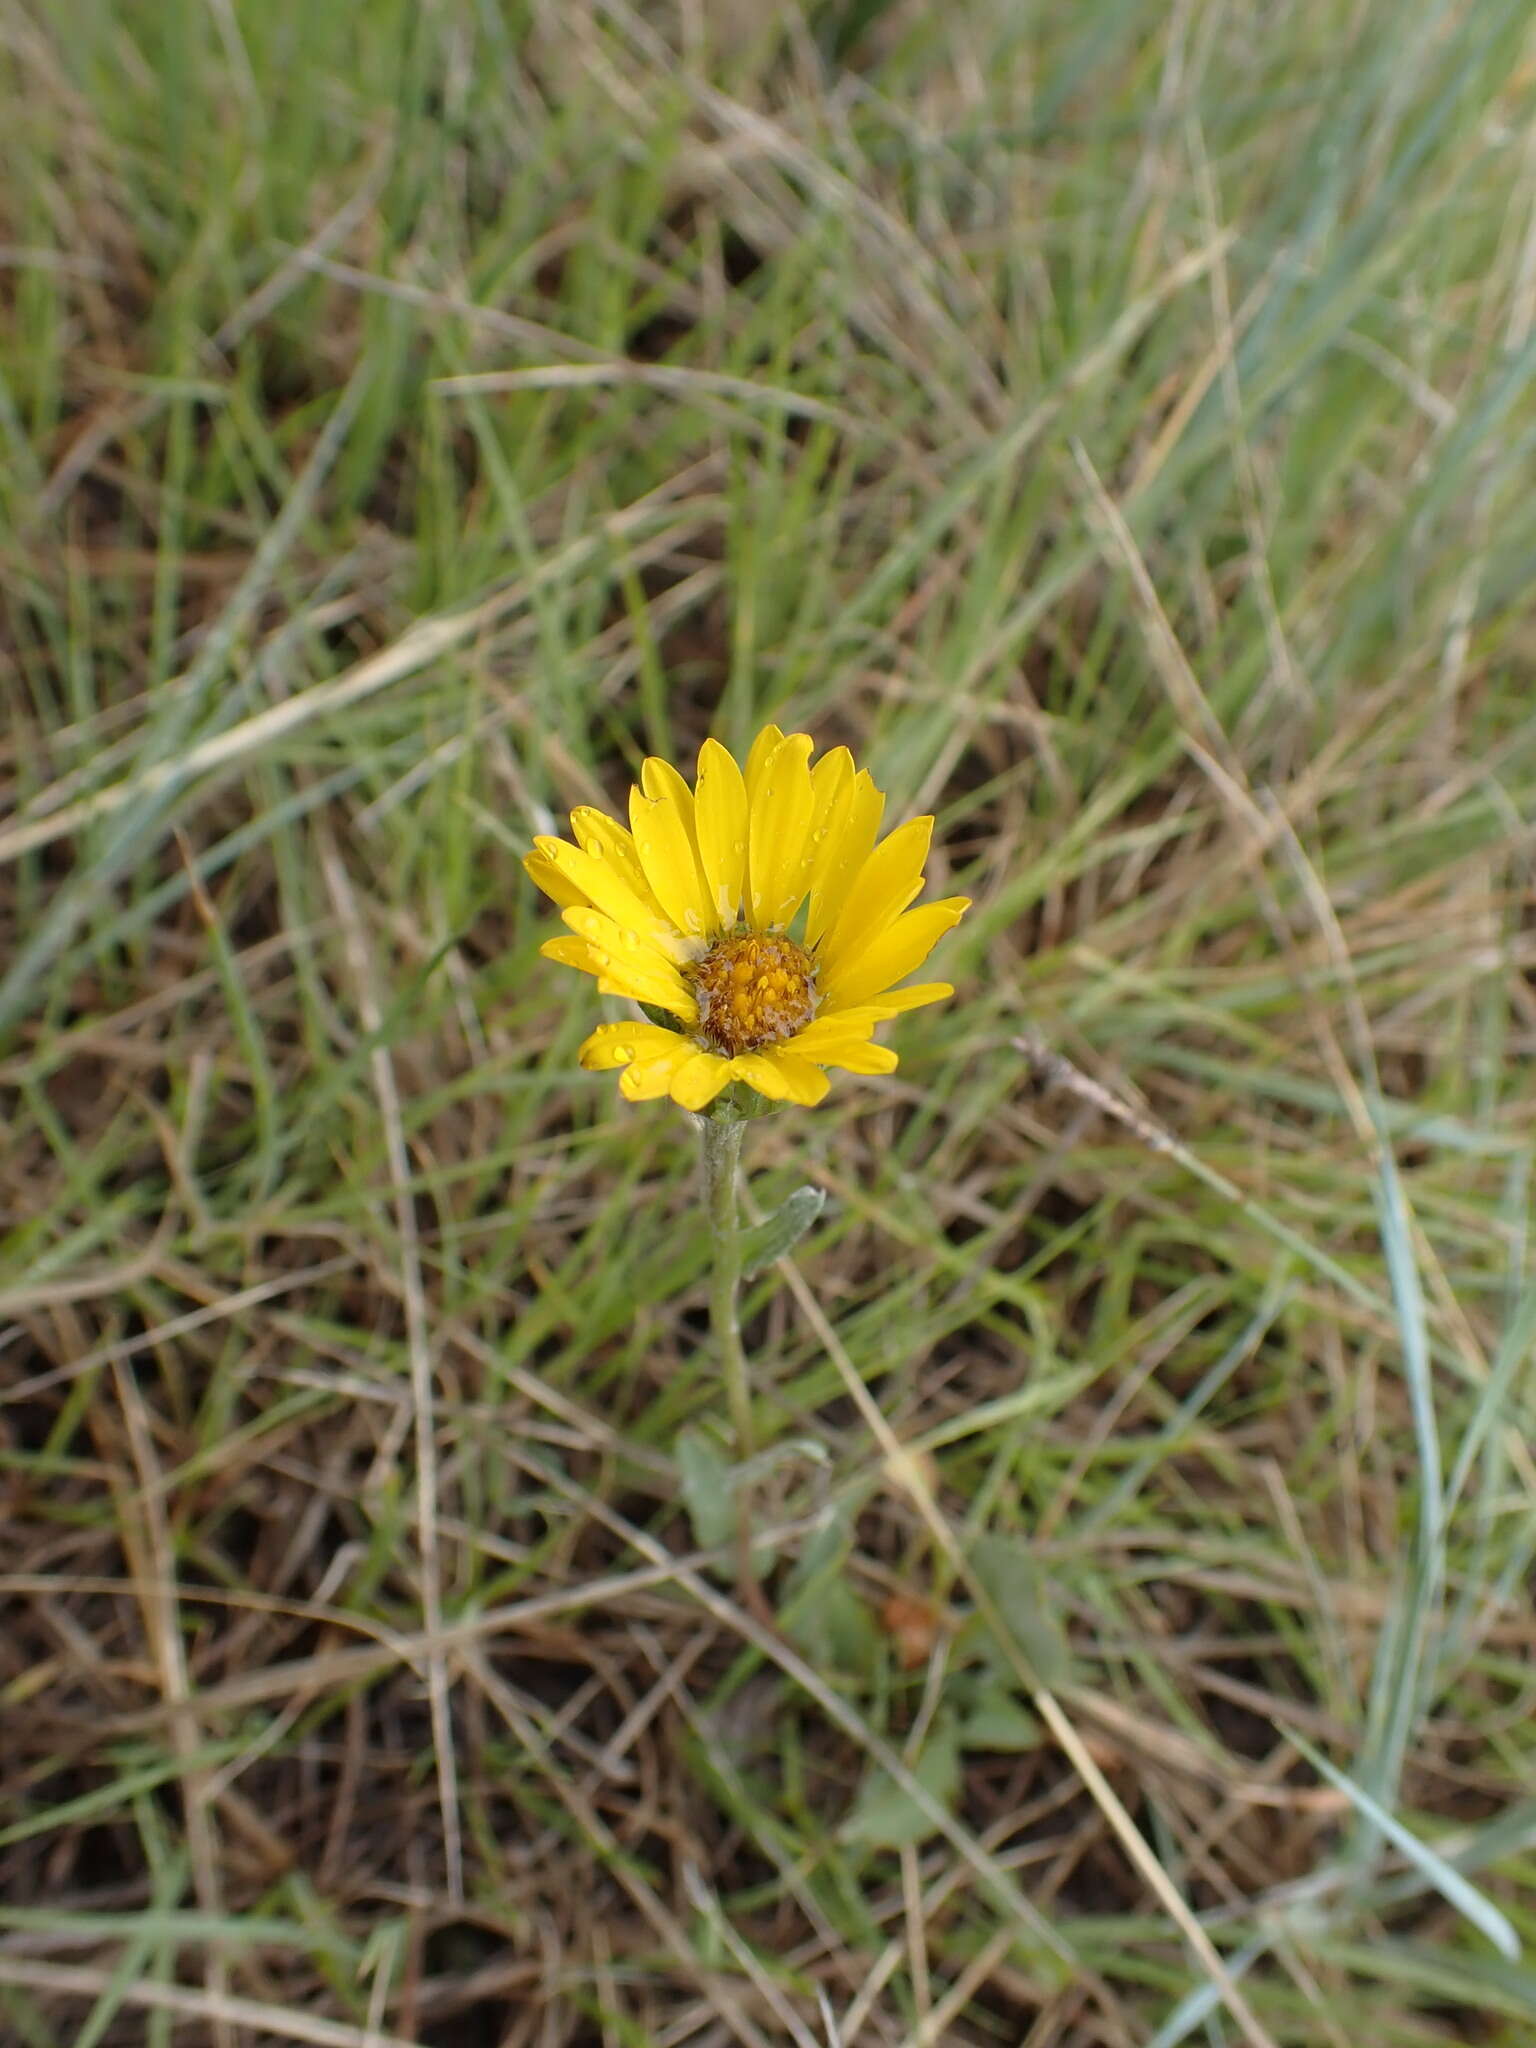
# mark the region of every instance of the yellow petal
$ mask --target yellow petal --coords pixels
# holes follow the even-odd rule
[[[847,798],[855,778],[852,756],[847,746],[838,746],[825,753],[816,763],[811,772],[814,804],[813,833],[818,833],[829,824],[839,804]],[[825,843],[818,839],[818,847]]]
[[[633,1061],[672,1057],[676,1047],[691,1048],[691,1042],[680,1034],[648,1022],[604,1024],[591,1033],[579,1049],[579,1062],[583,1069],[598,1071],[626,1065]]]
[[[734,1074],[771,1099],[796,1102],[805,1106],[813,1106],[823,1098],[829,1086],[826,1074],[818,1067],[779,1046],[762,1052],[737,1055],[730,1064]]]
[[[533,852],[522,860],[525,870],[535,885],[561,908],[587,904],[589,900],[586,894],[563,874],[558,866],[543,853]]]
[[[753,742],[748,755],[745,772],[745,783],[750,807],[767,760],[783,741],[784,735],[778,726],[770,723],[760,731]]]
[[[836,974],[828,977],[825,994],[830,1005],[842,1008],[876,997],[921,965],[941,936],[956,924],[969,906],[969,900],[958,896],[907,911],[863,949],[840,963]],[[582,915],[578,912],[566,912],[567,920]]]
[[[779,1051],[819,1064],[865,1074],[891,1072],[898,1064],[896,1052],[871,1040],[873,1028],[892,1013],[883,1006],[872,1005],[825,1013],[784,1042]]]
[[[665,914],[657,903],[646,879],[632,835],[617,821],[590,806],[580,806],[570,812],[571,831],[579,847],[596,858],[604,860],[642,900],[652,904],[658,917]]]
[[[632,1101],[651,1100],[666,1096],[670,1091],[673,1077],[679,1066],[693,1054],[690,1042],[680,1039],[677,1048],[655,1058],[636,1061],[624,1067],[620,1075],[620,1089],[625,1098]]]
[[[785,1049],[810,1058],[819,1058],[821,1047],[868,1040],[875,1026],[895,1013],[893,1009],[883,1004],[825,1011],[782,1043]]]
[[[823,971],[834,980],[840,962],[861,951],[894,922],[920,892],[934,821],[929,815],[910,820],[896,829],[872,851],[848,886],[843,909],[818,950]]]
[[[555,837],[541,837],[535,840],[535,850],[548,859],[566,881],[579,889],[586,900],[620,926],[678,960],[690,958],[693,950],[607,861]]]
[[[883,991],[880,1002],[895,1011],[904,1012],[951,997],[954,993],[953,985],[941,982],[936,982]]]
[[[694,807],[693,793],[685,779],[675,767],[660,757],[648,755],[642,763],[640,786],[644,794],[651,799],[669,798],[676,803],[690,833],[693,829]]]
[[[699,940],[717,928],[695,846],[691,817],[685,817],[674,790],[667,788],[652,798],[636,787],[630,791],[630,817],[634,840],[649,888],[678,931]],[[688,792],[690,813],[693,800]]]
[[[752,924],[759,930],[787,927],[804,899],[812,853],[811,829],[813,802],[808,760],[814,743],[808,734],[794,734],[786,737],[766,760],[751,795],[748,861]]]
[[[678,965],[666,950],[616,922],[604,912],[585,906],[571,906],[561,913],[562,920],[577,937],[587,943],[594,957],[600,960],[605,972],[611,966],[624,965],[681,982],[682,976]]]
[[[808,883],[810,918],[814,916],[828,879],[838,860],[851,804],[854,775],[852,757],[847,748],[840,746],[823,755],[811,772],[813,802],[812,835],[812,859]],[[808,943],[815,943],[808,924]]]
[[[815,1064],[842,1069],[856,1074],[871,1075],[893,1072],[898,1066],[898,1056],[894,1048],[872,1041],[851,1041],[830,1045],[814,1054]]]
[[[541,956],[597,976],[605,972],[604,961],[594,951],[586,940],[574,935],[561,935],[542,943],[539,949]]]
[[[677,1066],[671,1077],[670,1092],[673,1100],[686,1109],[698,1112],[708,1105],[732,1077],[732,1061],[717,1054],[706,1051],[694,1051],[689,1058]]]
[[[655,1004],[692,1023],[697,1017],[697,1003],[675,964],[657,949],[597,910],[572,907],[563,913],[564,922],[588,945],[601,992],[625,995],[633,1000]]]
[[[828,822],[828,840],[824,842],[825,860],[819,864],[807,919],[807,943],[813,946],[841,915],[849,885],[873,850],[885,802],[884,794],[876,788],[867,770],[856,774]]]
[[[699,753],[695,819],[698,851],[710,900],[719,922],[715,929],[727,929],[735,923],[745,887],[749,812],[744,777],[734,758],[718,741],[706,739]]]
[[[697,1007],[690,994],[648,985],[632,973],[621,971],[610,971],[600,975],[597,982],[598,993],[618,997],[667,1011],[687,1024],[697,1024]]]

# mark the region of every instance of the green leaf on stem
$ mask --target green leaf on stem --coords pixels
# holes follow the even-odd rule
[[[1009,1637],[1039,1683],[1055,1689],[1070,1678],[1070,1649],[1053,1586],[1021,1537],[992,1533],[980,1536],[968,1549],[968,1562],[976,1580],[989,1599]],[[995,1648],[1006,1655],[1007,1643],[996,1643]]]
[[[881,1637],[871,1613],[845,1576],[853,1535],[853,1519],[849,1503],[834,1504],[821,1527],[811,1535],[785,1579],[777,1608],[778,1625],[807,1659],[823,1674],[836,1673],[868,1682],[878,1668],[882,1650]]]
[[[934,1823],[902,1785],[878,1766],[870,1772],[841,1831],[845,1841],[875,1848],[898,1848],[922,1843],[937,1831]],[[961,1755],[957,1731],[952,1718],[942,1714],[936,1721],[916,1762],[911,1765],[912,1775],[937,1804],[951,1813],[956,1806],[961,1783]]]
[[[681,1495],[690,1518],[695,1543],[699,1548],[716,1549],[731,1543],[736,1535],[738,1512],[736,1489],[739,1468],[734,1460],[700,1430],[689,1428],[680,1432],[675,1449]]]
[[[821,1673],[869,1683],[877,1668],[881,1651],[880,1633],[864,1602],[846,1582],[834,1579],[809,1596],[779,1609],[778,1624],[798,1650]]]
[[[774,1213],[742,1236],[744,1278],[750,1279],[788,1253],[822,1213],[826,1198],[824,1189],[803,1184],[791,1193]]]
[[[962,1748],[1009,1753],[1031,1752],[1041,1746],[1041,1724],[1001,1680],[994,1679],[984,1684],[971,1701],[961,1724],[959,1738]]]

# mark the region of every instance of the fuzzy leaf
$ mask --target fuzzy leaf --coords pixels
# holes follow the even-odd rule
[[[902,1786],[883,1770],[874,1769],[866,1779],[841,1832],[846,1841],[871,1847],[896,1848],[919,1844],[933,1835],[935,1826]],[[954,1723],[946,1717],[937,1720],[916,1764],[912,1766],[912,1776],[945,1810],[954,1810],[961,1784],[960,1745]]]
[[[691,1522],[695,1543],[701,1548],[717,1548],[732,1541],[737,1528],[736,1466],[717,1445],[697,1429],[689,1428],[680,1433],[675,1448],[681,1494]]]
[[[866,1606],[848,1583],[835,1579],[810,1589],[800,1599],[779,1609],[779,1626],[817,1671],[867,1679],[877,1666],[881,1639]]]
[[[774,1213],[746,1233],[743,1240],[743,1265],[745,1278],[750,1279],[788,1252],[821,1214],[825,1203],[825,1190],[803,1184],[791,1193]]]
[[[975,1540],[967,1558],[978,1581],[998,1611],[1001,1620],[1038,1682],[1055,1689],[1070,1677],[1070,1648],[1056,1605],[1053,1587],[1021,1537],[988,1533]]]
[[[1040,1724],[1034,1715],[999,1681],[985,1685],[977,1693],[961,1724],[959,1739],[962,1748],[1011,1753],[1029,1752],[1039,1747],[1041,1740]]]

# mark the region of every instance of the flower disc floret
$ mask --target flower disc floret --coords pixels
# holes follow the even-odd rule
[[[684,970],[684,977],[692,985],[698,1007],[698,1036],[720,1054],[733,1057],[787,1041],[816,1014],[815,962],[802,946],[782,935],[733,934],[715,944],[703,957]]]

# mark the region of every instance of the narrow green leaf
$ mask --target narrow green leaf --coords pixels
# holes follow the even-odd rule
[[[1207,1981],[1192,1989],[1163,2023],[1146,2048],[1178,2048],[1200,2026],[1206,2023],[1222,2002],[1223,1994],[1220,1985]],[[1250,1943],[1228,1962],[1228,1970],[1233,1982],[1238,1981],[1265,1951],[1267,1943],[1261,1939]]]
[[[135,1796],[222,1762],[239,1753],[242,1745],[239,1741],[206,1742],[186,1757],[166,1757],[136,1769],[125,1769],[118,1776],[75,1797],[36,1811],[0,1831],[0,1848],[69,1826],[92,1822],[130,1802]]]
[[[1471,2010],[1484,2017],[1500,2011],[1526,2023],[1525,2040],[1532,2038],[1529,2028],[1536,2015],[1536,1971],[1487,1954],[1462,1954],[1424,1941],[1378,1938],[1368,1943],[1329,1938],[1317,1943],[1320,1958],[1378,1984],[1409,1988],[1421,2000]]]
[[[1445,1510],[1448,1515],[1455,1506],[1479,1453],[1500,1422],[1519,1427],[1517,1418],[1509,1412],[1510,1397],[1536,1343],[1536,1286],[1524,1294],[1505,1331],[1487,1379],[1481,1389],[1458,1451],[1452,1474],[1446,1486]]]
[[[1419,1466],[1416,1539],[1403,1584],[1398,1587],[1379,1642],[1372,1676],[1367,1737],[1358,1763],[1368,1798],[1384,1811],[1394,1801],[1414,1730],[1438,1658],[1442,1592],[1445,1578],[1445,1506],[1434,1387],[1428,1341],[1427,1315],[1414,1245],[1412,1217],[1391,1150],[1383,1134],[1376,1193],[1383,1248],[1390,1277]],[[1363,1863],[1374,1855],[1376,1842],[1370,1825],[1362,1830],[1356,1849]]]
[[[1438,1853],[1409,1830],[1351,1778],[1338,1769],[1295,1729],[1277,1722],[1285,1736],[1328,1782],[1347,1795],[1364,1819],[1414,1865],[1441,1896],[1483,1934],[1507,1959],[1517,1962],[1521,1954],[1520,1941],[1506,1916]]]

